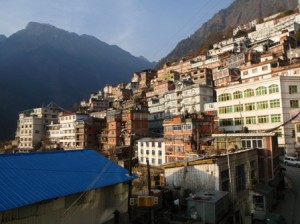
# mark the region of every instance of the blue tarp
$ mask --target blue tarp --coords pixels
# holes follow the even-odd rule
[[[83,150],[62,151],[50,152],[25,153],[15,154],[4,154],[0,155],[0,211],[3,211],[31,204],[45,200],[62,197],[68,195],[87,191],[93,189],[104,187],[120,183],[132,181],[132,177],[128,176],[128,171],[95,151],[90,149]]]

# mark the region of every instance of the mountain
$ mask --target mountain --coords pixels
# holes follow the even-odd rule
[[[6,38],[6,36],[4,35],[0,35],[0,42],[5,40]]]
[[[65,108],[72,108],[73,103],[77,102],[86,97],[92,92],[103,88],[106,83],[111,84],[117,84],[123,81],[129,81],[134,72],[143,70],[148,68],[152,68],[152,64],[149,62],[134,56],[118,47],[109,45],[92,36],[86,35],[80,35],[62,30],[50,25],[30,22],[25,29],[19,31],[7,38],[0,36],[0,75],[1,79],[0,86],[1,91],[0,98],[1,102],[0,109],[0,139],[5,139],[13,135],[16,128],[17,116],[19,111],[36,107],[40,107],[43,104],[48,104],[51,100]]]
[[[194,34],[187,38],[179,42],[175,48],[165,57],[160,60],[158,64],[158,67],[169,61],[173,61],[199,52],[199,48],[209,39],[216,39],[218,35],[222,37],[228,33],[231,33],[232,28],[233,28],[240,24],[243,24],[257,18],[262,18],[283,11],[296,9],[298,2],[297,0],[236,0],[226,9],[220,11],[216,14],[208,21],[201,26]]]

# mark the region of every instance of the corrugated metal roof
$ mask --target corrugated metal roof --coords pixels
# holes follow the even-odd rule
[[[129,182],[133,178],[128,176],[128,171],[115,163],[109,160],[95,151],[90,149],[83,150],[48,152],[12,154],[4,154],[0,155],[0,211],[3,211],[31,204],[45,200],[81,192],[125,182]]]

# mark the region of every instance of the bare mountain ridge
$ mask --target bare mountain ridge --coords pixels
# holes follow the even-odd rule
[[[175,48],[165,57],[160,60],[158,66],[162,66],[164,63],[168,62],[175,61],[181,58],[186,57],[198,51],[200,47],[209,36],[213,35],[217,32],[222,32],[226,31],[255,19],[259,18],[263,18],[282,11],[295,9],[297,6],[297,0],[235,0],[227,9],[221,10],[213,16],[213,18],[208,21],[201,26],[194,34],[187,38],[179,42]]]

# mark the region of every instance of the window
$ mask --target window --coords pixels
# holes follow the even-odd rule
[[[183,152],[182,147],[181,146],[177,146],[176,148],[176,152]]]
[[[290,100],[290,107],[293,108],[298,108],[299,107],[299,103],[298,100]]]
[[[162,159],[158,159],[158,164],[162,164]]]
[[[152,150],[152,155],[155,155],[155,150]]]
[[[246,124],[256,124],[256,117],[252,116],[253,117],[246,117]]]
[[[159,157],[160,156],[162,155],[162,151],[160,149],[158,152]]]
[[[271,123],[281,122],[281,115],[279,114],[273,114],[275,115],[271,115]]]
[[[263,146],[262,137],[245,137],[241,139],[242,143],[242,147],[245,148],[262,148]]]
[[[258,116],[258,123],[269,123],[269,116],[267,115],[263,115],[265,116]]]
[[[254,92],[253,89],[248,89],[244,91],[244,97],[250,97],[254,96]]]
[[[222,187],[222,191],[229,191],[229,170],[227,169],[228,170],[221,171],[221,177]]]
[[[256,210],[260,210],[263,211],[264,209],[264,200],[263,196],[259,195],[253,195],[253,203],[255,206]]]
[[[226,94],[222,94],[218,96],[218,100],[219,102],[228,101],[232,99],[232,98],[231,94],[227,93]]]
[[[242,120],[243,122],[242,118],[236,118],[234,119],[235,125],[242,125]]]
[[[161,142],[158,142],[158,148],[161,148],[162,144]]]
[[[268,70],[268,66],[267,65],[262,67],[262,71],[264,71]]]
[[[152,158],[151,163],[151,164],[155,164],[155,158]]]
[[[265,87],[258,87],[256,90],[256,95],[263,95],[267,94],[267,88]]]
[[[166,126],[165,129],[165,131],[173,131],[173,127],[171,126]]]
[[[266,109],[268,108],[268,101],[260,101],[262,102],[257,102],[257,110]]]
[[[142,163],[144,161],[144,157],[141,157],[140,160]]]
[[[298,92],[297,90],[297,86],[295,85],[291,85],[293,86],[289,86],[289,94],[294,94]]]
[[[243,74],[244,75],[248,75],[248,71],[244,71]]]
[[[173,130],[181,130],[181,125],[174,125],[173,128]]]
[[[155,142],[152,142],[152,147],[155,147]]]
[[[280,107],[280,103],[279,99],[275,99],[277,100],[271,100],[270,103],[270,108],[276,108]]]
[[[142,148],[140,151],[141,154],[144,154],[144,150]]]
[[[220,119],[219,121],[219,125],[222,126],[229,126],[233,125],[233,119]]]
[[[236,191],[238,191],[245,190],[246,180],[245,176],[245,172],[244,165],[241,165],[236,167]]]
[[[231,113],[232,111],[232,106],[227,106],[225,107],[220,107],[219,110],[219,114]]]
[[[239,99],[243,97],[242,94],[242,92],[241,91],[237,91],[233,93],[233,99]]]
[[[300,125],[298,124],[297,123],[296,128],[297,132],[300,132]]]
[[[192,125],[190,124],[184,124],[183,127],[184,130],[191,130],[192,129]]]
[[[256,74],[258,70],[256,69],[258,68],[254,68],[253,70],[252,68],[252,73],[255,74]]]
[[[279,92],[279,88],[278,85],[274,84],[272,85],[270,85],[269,88],[269,94],[275,93]]]
[[[245,111],[251,111],[255,110],[255,103],[249,103],[245,104]]]
[[[146,155],[149,155],[149,150],[146,150]]]
[[[239,112],[243,111],[243,105],[241,104],[237,105],[234,105],[234,112]]]

